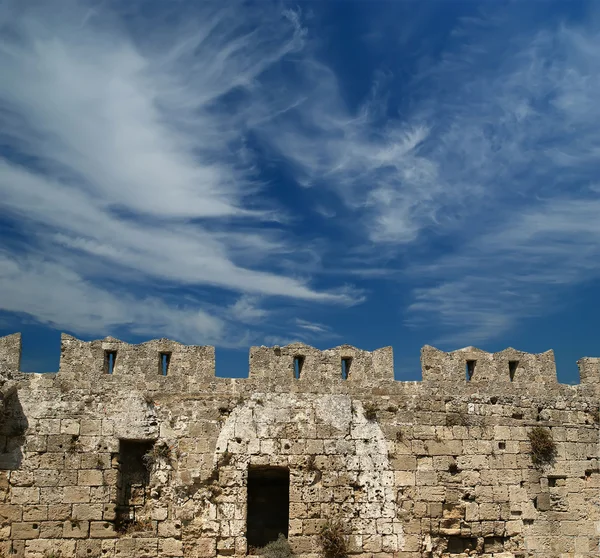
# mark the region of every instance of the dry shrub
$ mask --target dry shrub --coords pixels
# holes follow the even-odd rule
[[[319,539],[322,549],[323,558],[347,558],[347,546],[346,539],[342,523],[338,520],[328,520],[322,528],[319,535]]]
[[[554,463],[556,457],[557,449],[550,430],[540,427],[534,427],[528,434],[531,445],[531,452],[532,462],[537,466],[542,466]]]
[[[135,520],[125,519],[117,520],[115,527],[117,532],[121,535],[130,535],[134,533],[141,532],[147,532],[153,530],[153,524],[151,519],[141,519]]]
[[[233,454],[228,451],[224,451],[221,455],[218,461],[218,467],[225,467],[229,465],[233,459]]]
[[[462,412],[453,412],[446,414],[445,418],[446,426],[450,427],[455,426],[470,426],[469,416]]]
[[[172,451],[170,446],[165,442],[161,442],[157,444],[154,444],[148,452],[144,454],[143,459],[145,465],[148,470],[151,470],[156,463],[161,460],[169,461],[172,455]]]
[[[294,555],[287,539],[283,534],[279,534],[278,539],[269,543],[255,552],[267,558],[290,558]]]
[[[72,435],[69,441],[68,445],[66,449],[67,453],[72,454],[79,452],[81,449],[81,444],[79,439],[79,435]]]
[[[376,405],[371,402],[367,402],[363,404],[365,418],[370,421],[375,421],[377,418],[377,413],[378,409]]]

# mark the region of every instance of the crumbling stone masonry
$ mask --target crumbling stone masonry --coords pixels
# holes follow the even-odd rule
[[[214,377],[214,348],[184,345],[163,339],[132,346],[112,338],[87,343],[63,334],[60,370],[56,375],[19,372],[21,337],[17,334],[0,339],[0,557],[173,557],[244,556],[283,531],[298,556],[316,558],[320,551],[318,532],[328,519],[340,518],[346,530],[349,554],[359,557],[394,558],[482,556],[507,557],[598,557],[600,528],[599,417],[600,359],[580,359],[580,385],[558,384],[553,353],[529,354],[510,349],[492,355],[471,347],[446,354],[426,345],[421,352],[423,382],[394,382],[391,347],[367,352],[346,345],[323,352],[302,344],[250,350],[250,377],[241,379]],[[539,426],[556,444],[541,462],[533,463],[531,434]]]

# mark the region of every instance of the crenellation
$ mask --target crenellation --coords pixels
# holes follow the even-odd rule
[[[344,345],[322,351],[301,343],[295,343],[282,347],[251,347],[250,352],[249,378],[255,380],[286,381],[292,390],[295,385],[305,390],[309,388],[318,391],[329,390],[333,386],[359,386],[366,383],[381,382],[390,382],[394,381],[393,356],[391,346],[368,352],[349,345]],[[347,369],[344,369],[343,360]]]
[[[577,363],[579,370],[580,380],[580,384],[592,387],[600,388],[600,358],[583,357]]]
[[[20,371],[21,355],[21,333],[16,333],[4,337],[0,337],[0,379],[9,379],[16,373]]]
[[[348,558],[461,558],[475,555],[490,558],[591,558],[600,544],[598,496],[600,477],[599,359],[580,359],[581,384],[576,387],[557,383],[553,351],[533,355],[510,348],[495,354],[470,347],[447,353],[426,345],[422,350],[422,382],[394,381],[392,348],[387,347],[370,352],[347,345],[321,350],[299,343],[281,347],[251,347],[248,379],[214,377],[215,348],[187,346],[163,338],[133,346],[113,338],[87,342],[63,335],[60,371],[56,375],[18,372],[19,336],[0,339],[0,360],[15,387],[4,401],[0,426],[0,554],[40,558],[52,555],[127,558],[246,556],[282,530],[298,558],[318,558],[323,554],[318,533],[327,520],[340,519],[345,526]],[[535,430],[549,434],[554,447],[544,464],[533,463]],[[303,357],[298,376],[293,360]]]
[[[132,345],[111,337],[102,340],[87,342],[82,341],[63,333],[61,341],[61,356],[59,374],[60,378],[84,382],[91,382],[103,386],[103,382],[118,382],[135,381],[141,379],[154,385],[149,386],[151,391],[166,390],[173,392],[188,392],[203,391],[215,378],[215,357],[214,346],[188,346],[166,339],[153,340],[137,345]],[[168,355],[167,367],[163,367],[160,355]]]
[[[512,382],[517,386],[528,384],[538,385],[543,384],[547,390],[558,383],[557,376],[554,352],[550,350],[538,354],[528,353],[516,350],[512,348],[508,348],[500,352],[494,354],[494,358],[496,365],[496,374],[490,379],[491,381]],[[511,363],[516,363],[513,369]]]
[[[538,388],[543,385],[545,389],[556,387],[558,383],[553,350],[538,354],[527,353],[510,348],[497,353],[489,353],[473,347],[468,347],[447,353],[430,346],[424,346],[421,352],[422,378],[426,382],[450,382],[458,388],[467,384],[477,385],[482,384],[498,384],[502,385],[511,384],[518,388],[524,385]]]

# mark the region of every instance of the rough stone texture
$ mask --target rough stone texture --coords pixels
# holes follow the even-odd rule
[[[318,534],[326,519],[340,518],[346,528],[349,553],[359,558],[469,556],[569,558],[598,556],[600,540],[600,498],[599,431],[600,359],[580,359],[581,384],[572,386],[557,383],[553,352],[533,355],[510,349],[492,355],[471,347],[448,353],[427,346],[422,349],[423,382],[394,382],[391,347],[369,353],[346,345],[323,352],[301,344],[250,350],[249,377],[241,380],[214,377],[214,348],[186,346],[164,339],[133,346],[111,338],[87,343],[63,334],[59,374],[19,373],[20,335],[0,339],[0,556],[170,557],[239,556],[247,554],[246,525],[248,467],[276,466],[289,468],[289,541],[298,556],[316,558],[320,551]],[[540,426],[550,431],[557,446],[555,462],[540,468],[533,465],[528,432]],[[154,447],[143,471],[135,470],[137,458],[120,456],[121,439],[141,449]],[[126,495],[128,517],[136,515],[127,533],[117,533]],[[348,378],[342,379],[341,359],[351,359]],[[168,355],[168,374],[161,375],[161,353]],[[294,358],[303,357],[299,379],[295,377]],[[142,480],[128,492],[122,487],[137,476]],[[109,374],[108,353],[115,355],[114,370]],[[466,361],[474,361],[467,381]]]

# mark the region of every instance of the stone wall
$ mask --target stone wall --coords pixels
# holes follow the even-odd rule
[[[248,472],[274,466],[289,472],[288,540],[299,557],[315,558],[320,554],[319,531],[327,520],[338,519],[346,530],[349,555],[404,558],[452,556],[539,557],[597,557],[600,538],[600,488],[599,441],[600,360],[588,358],[579,361],[581,384],[572,386],[557,383],[553,352],[534,355],[509,349],[492,355],[471,347],[447,354],[427,346],[422,351],[423,382],[394,382],[391,348],[368,352],[348,346],[322,351],[300,344],[271,348],[251,347],[248,379],[215,378],[213,347],[190,347],[164,339],[133,346],[112,338],[88,343],[63,334],[59,374],[19,373],[20,336],[0,338],[0,403],[4,404],[0,429],[0,557],[167,557],[242,556],[256,551],[247,544]],[[549,463],[534,463],[530,433],[539,428],[551,434],[557,449]],[[342,378],[342,359],[348,376]]]

